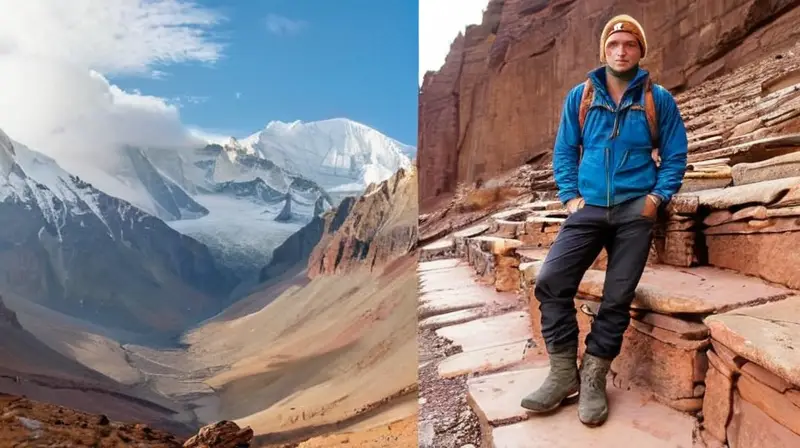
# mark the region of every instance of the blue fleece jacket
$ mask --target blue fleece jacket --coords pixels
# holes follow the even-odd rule
[[[629,85],[617,107],[606,89],[605,68],[601,67],[589,73],[595,89],[594,101],[587,113],[582,138],[578,121],[579,105],[584,87],[583,82],[569,91],[565,100],[561,120],[554,147],[553,164],[559,199],[564,203],[580,195],[588,205],[610,207],[630,199],[652,193],[666,202],[679,190],[686,170],[688,141],[685,127],[674,99],[666,89],[653,82],[653,94],[658,116],[661,166],[657,167],[651,156],[652,146],[650,133],[644,109],[644,84],[649,73],[641,67]],[[583,145],[583,157],[579,160],[580,145]]]

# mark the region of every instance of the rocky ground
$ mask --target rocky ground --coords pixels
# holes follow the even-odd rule
[[[436,361],[459,352],[460,348],[437,336],[429,329],[421,329],[418,335],[420,354],[427,360],[422,362],[419,372],[420,391],[419,396],[420,409],[419,420],[419,448],[435,448],[480,446],[481,435],[478,420],[466,400],[466,377],[439,378]]]
[[[57,448],[88,447],[116,448],[143,446],[155,448],[216,448],[247,447],[253,436],[251,428],[240,428],[233,422],[220,422],[201,429],[198,434],[186,439],[151,427],[145,424],[134,424],[111,421],[105,415],[80,412],[71,409],[31,400],[23,397],[0,394],[0,446],[6,447]]]
[[[378,426],[368,430],[335,434],[312,439],[295,446],[298,448],[325,448],[337,446],[345,446],[349,448],[411,448],[417,446],[417,418],[415,414],[401,420],[385,425]]]

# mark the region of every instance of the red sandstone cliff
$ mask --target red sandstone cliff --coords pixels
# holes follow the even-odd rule
[[[547,162],[549,158],[564,96],[569,88],[585,79],[585,74],[599,63],[598,40],[603,25],[616,14],[627,13],[637,18],[646,29],[650,52],[643,66],[652,72],[656,81],[675,92],[698,85],[705,80],[731,71],[776,50],[791,46],[800,35],[800,30],[793,25],[800,17],[800,2],[793,0],[668,0],[644,2],[637,0],[490,0],[481,24],[468,27],[465,34],[457,36],[440,71],[426,74],[420,94],[418,156],[420,200],[423,212],[437,197],[454,192],[457,183],[483,180],[528,162]]]
[[[312,252],[308,264],[308,274],[311,279],[320,275],[345,273],[362,268],[371,270],[408,253],[413,249],[417,241],[417,172],[413,167],[409,170],[400,170],[390,178],[378,184],[372,184],[363,195],[350,204],[346,215],[333,211],[324,217],[325,223],[323,236]],[[343,218],[344,222],[337,222]]]

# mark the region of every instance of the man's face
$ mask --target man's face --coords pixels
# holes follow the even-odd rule
[[[616,71],[621,72],[627,71],[636,66],[641,58],[641,49],[637,40],[633,34],[626,32],[618,32],[613,34],[607,39],[605,49],[605,55],[607,63],[610,67]]]

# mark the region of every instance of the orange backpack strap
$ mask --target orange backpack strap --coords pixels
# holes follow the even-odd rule
[[[648,76],[645,86],[644,95],[644,105],[646,117],[650,131],[653,148],[652,156],[658,165],[660,165],[659,149],[659,135],[658,116],[652,90],[652,79]],[[584,88],[579,107],[578,119],[581,139],[582,138],[586,117],[594,99],[594,86],[590,79],[587,79],[584,84]]]
[[[650,131],[651,139],[653,148],[651,153],[651,157],[659,168],[660,165],[660,153],[659,149],[660,145],[659,136],[658,116],[652,90],[652,81],[650,77],[648,77],[645,87],[644,96],[644,106],[646,117]]]
[[[644,97],[644,102],[645,112],[649,127],[654,148],[658,148],[659,144],[659,129],[657,112],[652,90],[652,80],[648,77],[645,88]]]
[[[584,84],[584,87],[579,107],[579,114],[578,119],[581,138],[583,136],[583,132],[586,116],[591,105],[593,101],[594,95],[594,88],[593,84],[590,79],[587,79]]]

